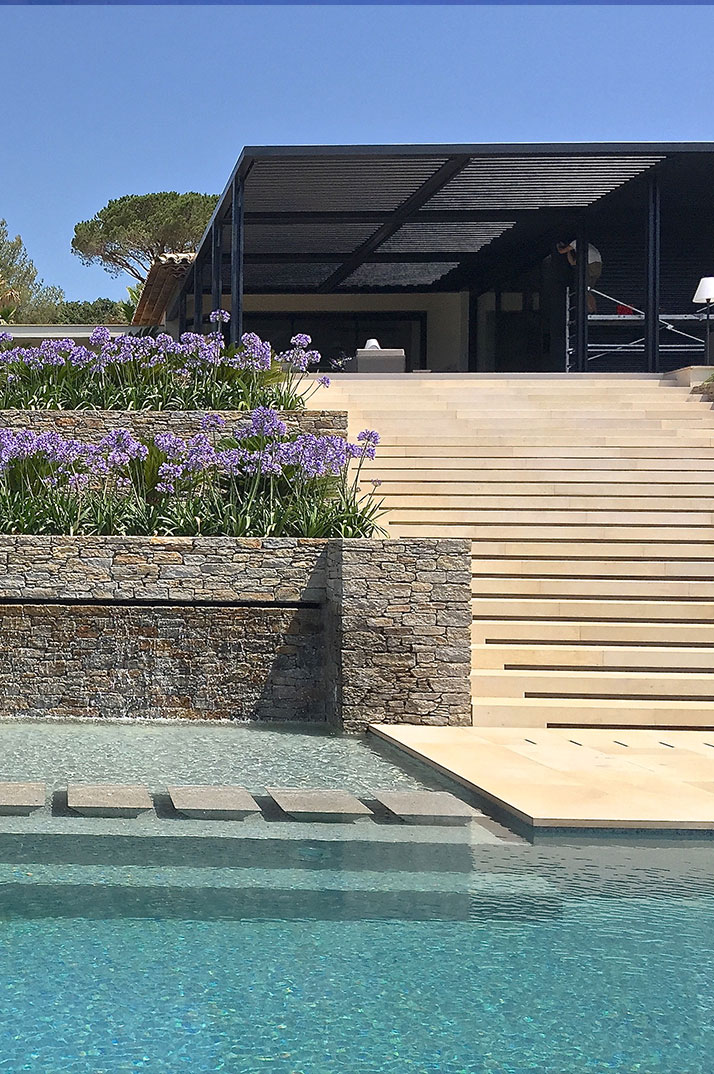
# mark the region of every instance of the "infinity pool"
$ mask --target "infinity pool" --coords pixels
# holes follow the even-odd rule
[[[40,1074],[122,1074],[133,1071],[249,1074],[571,1074],[618,1071],[622,1074],[711,1074],[714,1043],[714,853],[710,845],[530,846],[518,843],[475,844],[467,832],[425,829],[409,841],[370,824],[353,826],[350,836],[326,842],[317,826],[231,841],[163,840],[6,836],[0,847],[0,1071]]]

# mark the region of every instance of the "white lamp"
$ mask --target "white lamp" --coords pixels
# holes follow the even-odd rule
[[[366,341],[363,350],[377,350],[381,349],[378,339],[371,338]]]
[[[714,277],[702,277],[692,300],[696,305],[706,305],[706,333],[705,356],[706,364],[710,365],[710,317],[711,305],[714,300]]]

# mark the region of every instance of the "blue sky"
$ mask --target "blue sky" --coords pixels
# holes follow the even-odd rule
[[[355,6],[273,7],[40,7],[4,6],[0,12],[2,131],[0,162],[0,212],[14,234],[19,232],[45,281],[63,286],[69,298],[123,297],[126,281],[82,265],[69,251],[74,222],[93,215],[110,197],[166,189],[220,192],[243,144],[374,142],[714,139],[712,111],[714,8],[677,6],[525,7],[375,7]]]

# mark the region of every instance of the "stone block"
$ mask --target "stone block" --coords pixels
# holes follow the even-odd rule
[[[41,782],[1,782],[0,787],[0,815],[26,815],[44,806],[46,799],[46,785]]]
[[[100,784],[69,784],[67,794],[68,807],[72,810],[86,816],[123,817],[134,817],[153,808],[152,800],[146,788],[138,785]]]
[[[448,792],[410,791],[376,791],[374,797],[390,814],[407,823],[418,824],[436,824],[453,825],[464,824],[482,815],[480,812]]]
[[[372,811],[355,796],[348,792],[339,789],[309,790],[297,788],[267,788],[269,794],[282,811],[297,820],[343,822],[372,816]]]
[[[254,798],[244,788],[232,786],[215,786],[191,785],[189,786],[169,786],[167,790],[176,811],[189,818],[225,820],[241,820],[260,813],[260,808]]]

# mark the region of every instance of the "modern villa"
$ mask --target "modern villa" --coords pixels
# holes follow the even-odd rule
[[[153,267],[135,318],[141,326],[162,325],[171,333],[208,329],[210,309],[231,309],[230,340],[252,330],[284,349],[296,331],[309,331],[326,362],[357,353],[371,337],[390,353],[404,353],[400,372],[360,373],[351,363],[313,396],[314,405],[348,412],[349,430],[376,428],[383,438],[377,460],[365,464],[364,475],[379,481],[390,536],[471,542],[471,646],[468,658],[451,643],[453,659],[470,661],[471,717],[436,715],[424,698],[411,698],[407,714],[375,719],[377,734],[447,770],[534,823],[627,823],[685,821],[712,811],[713,799],[685,765],[674,803],[664,783],[653,798],[652,773],[641,801],[634,792],[624,804],[616,778],[596,791],[592,770],[569,776],[567,789],[552,784],[552,756],[573,749],[571,728],[596,751],[634,756],[634,742],[613,746],[613,735],[627,728],[665,758],[670,745],[645,738],[662,730],[714,729],[712,554],[714,550],[714,421],[709,390],[697,391],[709,375],[707,278],[714,272],[714,145],[706,143],[265,147],[243,149],[195,256],[167,257]],[[465,723],[473,727],[432,730],[408,724]]]
[[[702,361],[702,315],[692,301],[699,278],[710,274],[714,232],[710,203],[714,180],[714,145],[707,143],[557,143],[396,146],[247,147],[242,151],[192,263],[179,256],[154,265],[134,322],[148,327],[163,324],[177,334],[196,327],[194,309],[201,305],[203,328],[211,308],[233,309],[232,339],[249,329],[283,347],[297,327],[309,323],[317,348],[328,359],[351,354],[372,336],[386,348],[404,348],[407,369],[441,372],[554,372],[663,371]],[[589,249],[588,261],[573,256],[577,249]]]
[[[166,254],[152,265],[131,328],[19,326],[0,333],[0,916],[3,928],[0,1023],[0,1070],[13,1074],[408,1074],[711,1074],[713,1049],[714,854],[714,394],[708,337],[714,250],[714,144],[634,144],[293,147],[245,148],[195,254]]]

